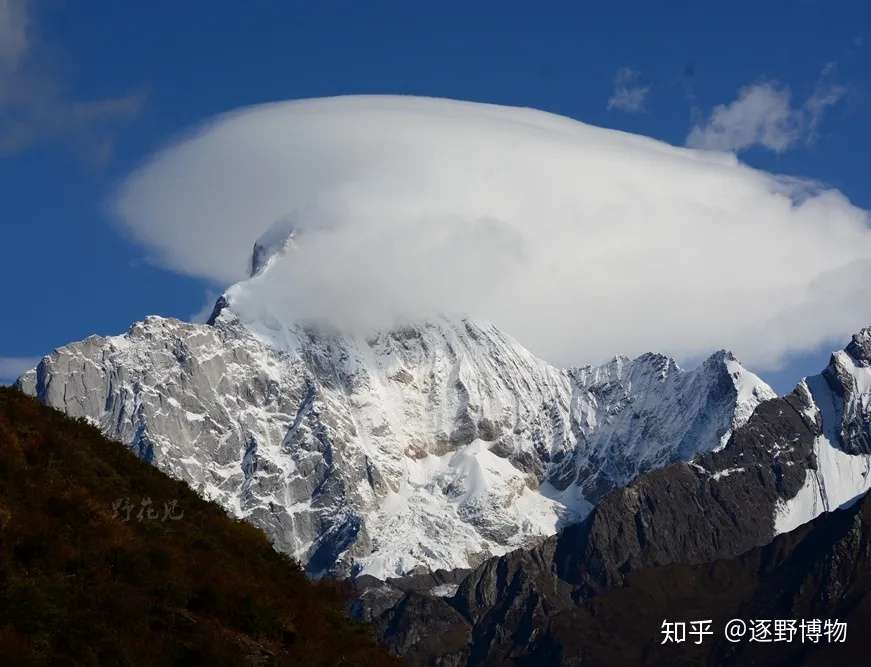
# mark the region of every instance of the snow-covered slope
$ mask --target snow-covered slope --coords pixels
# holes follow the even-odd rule
[[[304,561],[312,572],[370,573],[381,578],[423,569],[466,567],[554,533],[561,524],[580,519],[603,493],[644,471],[718,447],[772,391],[725,352],[716,353],[694,371],[683,371],[668,357],[650,354],[633,359],[619,357],[604,366],[565,370],[546,364],[491,324],[439,317],[370,335],[349,335],[295,323],[272,313],[243,321],[233,307],[240,290],[249,298],[275,255],[290,245],[272,237],[257,243],[250,280],[227,290],[208,325],[148,317],[120,336],[94,337],[59,348],[19,380],[19,387],[73,416],[86,417],[146,459],[265,530],[278,548]]]
[[[612,488],[623,485],[642,472],[679,460],[689,460],[696,454],[725,444],[734,428],[746,423],[758,403],[777,396],[759,377],[743,368],[730,352],[721,351],[712,355],[698,368],[689,372],[681,370],[673,360],[663,355],[646,354],[634,360],[622,356],[599,368],[586,367],[570,372],[578,398],[575,415],[580,428],[580,437],[573,456],[580,472],[576,475],[587,497],[595,500]]]
[[[871,489],[871,328],[866,328],[855,335],[846,349],[833,354],[828,366],[821,374],[804,379],[797,389],[808,405],[804,413],[816,426],[819,433],[812,447],[816,467],[808,470],[802,487],[794,497],[780,503],[776,510],[775,527],[777,533],[787,532],[825,512],[844,506]]]

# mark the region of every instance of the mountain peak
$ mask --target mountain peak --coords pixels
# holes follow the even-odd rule
[[[214,326],[222,312],[230,305],[225,295],[221,295],[217,300],[209,317],[206,322],[207,325]]]
[[[728,361],[734,361],[740,363],[735,356],[730,350],[724,349],[720,349],[709,356],[707,360],[720,363]]]
[[[253,277],[263,272],[271,262],[273,258],[284,253],[288,248],[293,246],[298,232],[294,223],[290,218],[281,218],[273,223],[255,242],[253,248],[249,276]]]
[[[871,327],[866,327],[853,335],[850,343],[846,346],[845,351],[856,361],[863,365],[871,365]]]

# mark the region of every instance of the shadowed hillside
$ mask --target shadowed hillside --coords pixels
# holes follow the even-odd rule
[[[82,421],[71,420],[12,389],[0,388],[0,655],[4,664],[99,665],[390,665],[398,663],[373,644],[368,628],[344,616],[345,593],[335,582],[310,582],[295,562],[273,550],[261,531],[229,517],[216,505],[203,501],[183,483],[170,479]]]

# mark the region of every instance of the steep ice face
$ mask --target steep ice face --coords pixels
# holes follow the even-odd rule
[[[817,427],[819,434],[814,444],[814,465],[808,469],[803,486],[793,498],[781,502],[776,509],[775,518],[776,533],[787,532],[825,512],[844,506],[871,489],[871,354],[871,328],[867,328],[854,335],[851,343],[842,351],[835,352],[823,373],[804,379],[797,389],[807,404],[805,415]]]
[[[19,386],[48,404],[97,423],[106,434],[127,444],[139,455],[266,531],[277,548],[302,560],[312,572],[367,573],[381,578],[423,569],[470,567],[486,557],[532,543],[583,517],[600,495],[646,470],[717,447],[728,431],[744,422],[757,403],[775,394],[726,353],[717,353],[694,371],[683,371],[668,357],[650,354],[631,360],[621,356],[605,366],[565,370],[540,360],[490,323],[440,317],[368,335],[350,335],[304,325],[274,312],[242,321],[233,308],[234,289],[254,290],[273,259],[289,249],[293,231],[279,224],[268,239],[259,240],[251,280],[227,291],[208,326],[150,316],[120,336],[90,338],[56,350],[19,381]]]
[[[720,447],[725,446],[732,432],[747,422],[758,404],[762,401],[776,398],[776,394],[761,378],[745,369],[731,354],[726,352],[724,356],[726,370],[729,374],[737,393],[734,412],[732,419],[731,428],[720,438]]]
[[[809,469],[806,474],[805,483],[794,497],[779,504],[775,510],[775,535],[788,532],[826,512],[843,507],[865,494],[871,487],[871,457],[864,455],[850,455],[833,445],[826,436],[819,436],[815,442],[813,450],[816,462],[816,469]]]

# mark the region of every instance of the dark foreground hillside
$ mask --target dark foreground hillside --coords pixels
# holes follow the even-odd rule
[[[220,508],[199,498],[183,483],[171,480],[83,422],[71,420],[16,391],[0,387],[0,660],[1,664],[68,665],[391,665],[397,662],[373,644],[368,629],[343,615],[344,595],[336,583],[309,581],[294,562],[273,550],[262,533],[244,523],[230,519]]]

